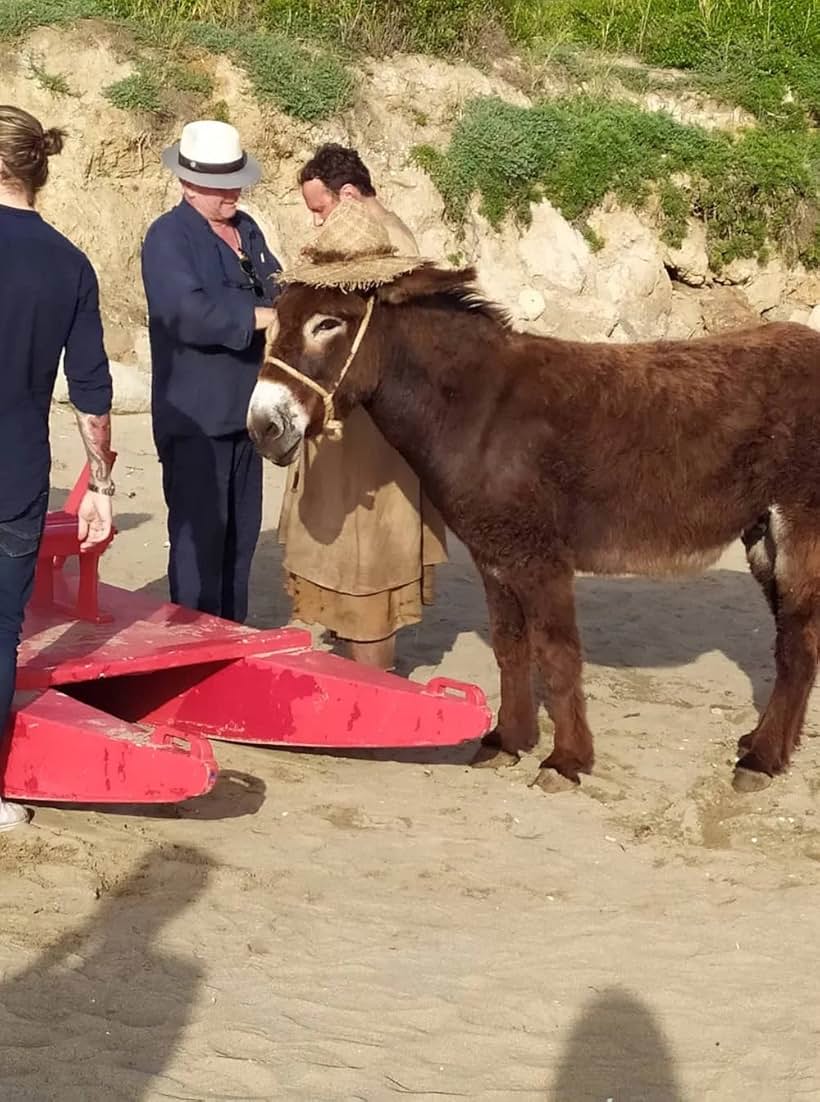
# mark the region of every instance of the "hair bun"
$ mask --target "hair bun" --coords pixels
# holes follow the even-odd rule
[[[43,137],[43,146],[45,154],[49,157],[60,153],[63,147],[65,132],[58,128],[51,127],[45,131]]]

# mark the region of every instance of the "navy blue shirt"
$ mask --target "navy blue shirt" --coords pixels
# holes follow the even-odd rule
[[[245,429],[249,401],[257,378],[264,347],[264,331],[254,328],[254,308],[271,305],[278,291],[271,277],[281,268],[254,219],[239,210],[233,220],[240,236],[242,250],[250,260],[263,292],[257,295],[250,277],[241,270],[239,258],[187,201],[182,200],[175,208],[159,217],[148,229],[142,248],[142,272],[148,306],[152,367],[152,407],[154,435],[159,454],[172,437],[202,434],[215,438]]]
[[[98,304],[98,285],[95,272],[86,256],[35,212],[0,205],[0,521],[10,520],[27,510],[48,487],[50,471],[49,410],[61,354],[65,351],[64,364],[71,403],[82,413],[100,415],[110,412],[112,387]]]

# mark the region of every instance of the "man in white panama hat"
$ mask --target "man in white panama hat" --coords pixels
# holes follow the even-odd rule
[[[240,622],[247,617],[249,571],[262,524],[262,466],[246,432],[245,420],[264,345],[264,331],[273,319],[272,303],[277,292],[273,277],[281,268],[254,219],[237,207],[242,191],[260,180],[260,164],[243,149],[237,129],[223,122],[202,119],[185,125],[180,140],[162,153],[162,164],[181,181],[181,202],[150,225],[142,248],[142,274],[148,306],[152,369],[152,409],[154,438],[163,471],[163,486],[168,511],[170,596],[173,602]]]

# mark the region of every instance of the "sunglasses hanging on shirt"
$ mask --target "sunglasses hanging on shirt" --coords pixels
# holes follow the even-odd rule
[[[251,260],[244,251],[240,250],[238,254],[240,267],[243,273],[249,279],[249,285],[253,290],[257,297],[264,298],[264,288],[262,283],[254,268]]]

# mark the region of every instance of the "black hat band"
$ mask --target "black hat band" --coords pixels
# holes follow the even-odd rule
[[[181,167],[204,174],[223,175],[232,173],[244,168],[247,162],[247,157],[245,153],[239,159],[232,162],[220,164],[206,163],[189,159],[180,152],[178,155],[178,161]]]

